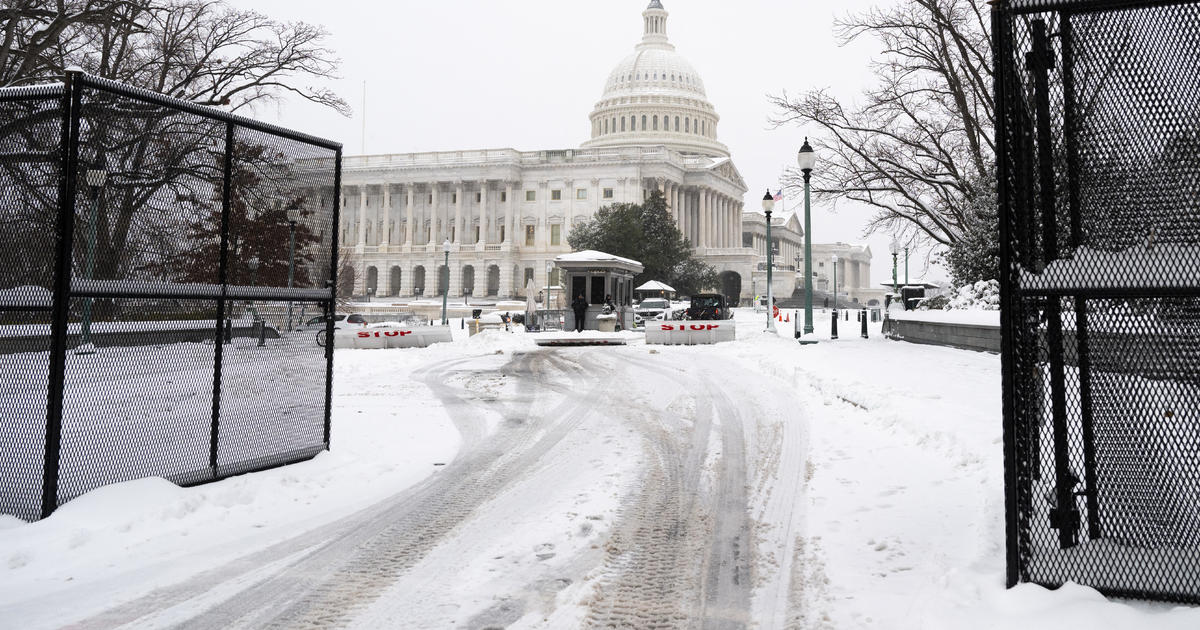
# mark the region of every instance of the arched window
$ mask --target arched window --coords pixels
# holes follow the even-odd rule
[[[642,115],[641,120],[641,127],[644,132],[647,128],[647,117],[646,115]]]
[[[702,129],[701,134],[703,135],[707,135],[707,123],[706,121],[702,121]]]
[[[653,117],[653,128],[656,132],[657,131],[659,126],[658,123],[658,116],[656,115],[654,116]]]
[[[608,120],[605,120],[604,123],[604,129],[603,133],[606,134],[608,134]]]
[[[611,128],[614,133],[616,132],[617,128],[617,121],[616,117],[612,117],[612,123]]]
[[[690,119],[685,119],[685,132],[690,133]]]
[[[679,132],[680,130],[680,119],[677,115],[675,118],[675,132]]]
[[[626,117],[622,116],[620,120],[621,121],[620,128],[622,132],[626,131]]]

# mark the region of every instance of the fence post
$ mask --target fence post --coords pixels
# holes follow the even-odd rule
[[[831,324],[831,340],[835,340],[838,339],[838,319],[839,315],[836,309],[832,311]]]
[[[867,311],[864,307],[860,313],[861,325],[861,337],[865,339],[869,339],[868,324],[868,316]]]
[[[1091,386],[1090,346],[1087,301],[1081,296],[1076,296],[1074,301],[1076,317],[1076,353],[1079,375],[1079,398],[1083,442],[1088,533],[1090,539],[1101,538],[1098,497],[1098,485]],[[1074,31],[1070,13],[1062,12],[1060,20],[1063,56],[1064,120],[1063,134],[1067,152],[1068,203],[1070,215],[1071,246],[1076,249],[1082,245],[1082,221],[1080,210],[1079,152],[1076,139],[1078,121],[1075,108]]]
[[[1055,508],[1051,513],[1051,522],[1058,528],[1060,548],[1066,549],[1077,545],[1078,517],[1074,492],[1075,481],[1071,481],[1069,434],[1066,415],[1064,354],[1062,341],[1061,298],[1053,295],[1046,298],[1045,312],[1050,369],[1052,416],[1055,471]],[[1049,72],[1053,65],[1046,22],[1040,18],[1031,22],[1032,52],[1028,61],[1034,81],[1039,176],[1040,208],[1042,223],[1043,264],[1048,265],[1058,258],[1054,156],[1050,115]]]
[[[62,172],[59,189],[58,243],[56,253],[52,308],[51,339],[49,358],[46,434],[42,505],[42,519],[50,516],[57,507],[59,473],[61,457],[62,416],[65,391],[65,371],[67,336],[70,311],[70,287],[72,276],[72,261],[76,187],[78,174],[78,158],[82,93],[81,71],[67,70],[64,81],[65,85],[62,104],[62,134],[60,140]]]
[[[338,256],[337,237],[334,233],[331,238],[330,296],[327,308],[326,329],[326,338],[329,340],[325,347],[326,357],[326,390],[324,426],[324,441],[326,449],[330,449],[333,378],[333,363],[335,340],[333,316],[335,309],[338,291]],[[332,210],[333,214],[331,225],[335,226],[339,225],[340,217],[341,184],[342,176],[342,147],[336,150],[335,161],[334,186]]]
[[[220,239],[219,282],[221,289],[217,304],[216,327],[219,336],[224,323],[226,342],[232,339],[232,321],[226,317],[228,281],[229,229],[229,218],[231,207],[233,160],[234,148],[234,126],[232,122],[227,122],[225,128],[225,153],[223,163],[222,208]],[[214,358],[214,374],[210,436],[210,455],[209,462],[211,473],[214,479],[219,477],[218,458],[220,430],[220,407],[222,382],[223,348],[224,344],[216,344]]]

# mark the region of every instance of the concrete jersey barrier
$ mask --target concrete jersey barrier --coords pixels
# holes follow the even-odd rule
[[[335,333],[335,343],[338,348],[371,349],[423,348],[435,343],[453,341],[449,327],[417,327],[411,328],[396,326],[380,326],[378,327],[338,329]]]
[[[721,342],[734,341],[736,334],[736,327],[733,320],[700,320],[692,321],[646,322],[645,339],[646,344],[671,345],[694,345],[713,344]]]

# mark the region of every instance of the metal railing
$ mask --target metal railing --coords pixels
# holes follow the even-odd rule
[[[292,332],[306,321],[333,313],[341,145],[80,73],[68,73],[64,84],[0,91],[0,225],[0,409],[0,512],[30,520],[49,515],[58,505],[102,485],[155,475],[188,485],[303,460],[329,447],[332,351],[315,345],[311,333]]]
[[[1110,595],[1200,603],[1200,365],[1200,145],[1197,141],[1199,57],[1179,53],[1200,45],[1200,3],[1189,1],[1010,0],[999,2],[993,15],[1002,288],[1002,355],[1008,584],[1031,582],[1056,587],[1072,580]]]

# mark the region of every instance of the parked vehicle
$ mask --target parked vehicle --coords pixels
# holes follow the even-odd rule
[[[336,314],[333,317],[335,331],[345,326],[356,327],[365,327],[368,323],[366,319],[363,315],[357,313],[353,313],[348,315]],[[316,336],[317,344],[323,348],[326,344],[326,337],[327,333],[326,322],[329,320],[324,316],[318,316],[306,321],[301,329],[317,328]]]
[[[712,293],[704,293],[691,296],[691,303],[686,312],[686,320],[722,320],[732,318],[733,314],[732,310],[728,305],[726,297],[720,294]]]
[[[662,315],[670,310],[670,304],[669,300],[662,298],[648,298],[641,301],[634,310],[635,320],[650,320],[659,319]]]

